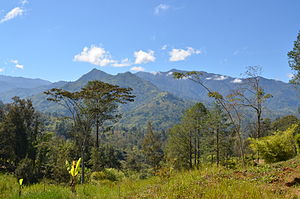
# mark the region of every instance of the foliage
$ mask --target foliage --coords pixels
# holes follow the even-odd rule
[[[48,199],[58,199],[62,198],[66,199],[111,198],[109,199],[128,198],[136,199],[141,198],[168,198],[172,199],[179,198],[233,198],[241,199],[245,198],[254,199],[267,198],[265,199],[282,198],[296,198],[297,189],[289,188],[284,188],[266,182],[276,178],[276,172],[286,166],[273,165],[271,166],[257,167],[249,168],[248,172],[243,170],[228,170],[211,166],[204,167],[198,170],[179,172],[172,172],[167,178],[163,180],[159,177],[154,177],[144,180],[138,180],[124,179],[120,182],[116,183],[97,183],[78,185],[76,195],[72,194],[67,188],[59,185],[48,185],[45,190],[43,184],[37,184],[24,187],[22,198],[31,199],[43,198]],[[13,189],[13,185],[16,185],[16,180],[10,176],[6,176],[0,175],[0,197],[9,199],[18,198],[17,193],[17,189]],[[4,185],[5,189],[1,189]]]
[[[18,183],[19,181],[19,196],[21,196],[21,194],[23,186],[23,179],[21,179],[23,178],[19,179]]]
[[[47,100],[52,101],[58,103],[62,105],[68,110],[71,115],[72,119],[74,123],[74,128],[79,132],[74,136],[76,136],[78,144],[81,148],[82,167],[81,178],[81,182],[84,183],[85,160],[86,160],[85,156],[88,149],[88,142],[90,135],[91,129],[94,121],[96,121],[97,134],[96,145],[98,148],[98,129],[100,124],[107,120],[115,119],[118,115],[111,115],[111,112],[117,108],[117,106],[111,106],[116,103],[123,104],[133,101],[135,96],[131,94],[132,88],[124,88],[99,81],[91,81],[79,91],[71,92],[63,89],[57,88],[53,88],[43,93],[49,96],[48,97]]]
[[[57,182],[62,182],[67,183],[69,180],[69,174],[66,168],[65,161],[69,159],[76,159],[80,157],[79,153],[78,148],[74,142],[70,140],[65,140],[56,136],[50,132],[45,132],[39,139],[37,147],[36,166],[39,171],[39,178],[47,178],[53,180]]]
[[[24,183],[27,184],[33,183],[37,181],[36,170],[34,166],[34,161],[28,158],[23,158],[19,163],[15,171],[15,174],[18,179],[24,179]]]
[[[95,147],[93,147],[91,153],[90,162],[93,171],[101,171],[105,168],[110,168],[121,169],[121,160],[123,160],[124,159],[122,151],[121,151],[109,144],[104,144],[106,145],[101,145],[99,148]]]
[[[197,84],[201,86],[201,88],[205,90],[210,98],[214,98],[216,104],[221,107],[222,111],[226,114],[229,120],[233,126],[233,128],[238,139],[239,150],[243,165],[245,165],[245,152],[243,140],[241,126],[242,128],[242,116],[241,107],[232,96],[234,95],[230,94],[226,97],[225,97],[220,93],[207,86],[206,83],[205,79],[203,77],[203,73],[195,72],[197,71],[193,71],[191,72],[177,73],[173,73],[173,77],[177,79],[181,79],[185,78],[192,81]]]
[[[70,164],[66,159],[66,166],[69,173],[72,177],[76,177],[79,173],[80,167],[81,159],[80,157],[78,161],[72,161],[72,164]]]
[[[273,131],[282,131],[286,130],[291,126],[294,124],[295,124],[299,123],[299,119],[296,116],[292,115],[289,115],[285,116],[278,118],[274,121],[272,123],[271,127]]]
[[[105,157],[104,157],[105,155],[103,150],[98,147],[93,147],[91,151],[91,156],[90,163],[92,166],[92,171],[100,171],[104,169],[105,165]]]
[[[27,157],[33,160],[35,157],[36,149],[35,147],[37,138],[40,133],[40,125],[39,116],[36,112],[32,104],[31,100],[25,100],[15,97],[13,102],[11,104],[7,104],[3,116],[3,120],[0,124],[0,158],[12,163],[14,167],[23,159]]]
[[[145,157],[146,161],[146,163],[150,165],[152,168],[156,169],[159,167],[161,160],[162,162],[163,157],[162,144],[157,134],[153,132],[152,126],[150,122],[148,123],[147,132],[143,140],[142,141],[142,151]]]
[[[123,168],[132,171],[141,173],[140,172],[145,168],[146,168],[145,162],[145,158],[143,153],[142,152],[137,146],[132,146],[134,147],[129,148],[127,152],[126,153],[125,160],[123,163]]]
[[[297,149],[297,154],[300,154],[300,134],[296,134],[295,137],[295,142]]]
[[[294,132],[296,127],[297,129],[297,125],[294,125],[288,129],[284,131],[278,131],[274,133],[274,135],[269,136],[258,139],[249,138],[251,143],[250,146],[254,151],[259,151],[263,159],[268,163],[283,161],[293,158],[296,154],[296,148],[294,138]]]
[[[234,137],[231,124],[229,123],[226,115],[217,104],[213,109],[209,111],[206,123],[207,127],[207,133],[204,134],[203,139],[205,150],[203,151],[203,155],[208,156],[211,162],[216,162],[217,165],[222,164],[227,160],[225,159],[230,159],[234,154],[232,146],[235,140]]]
[[[262,122],[263,112],[266,101],[273,97],[271,94],[266,93],[264,88],[262,86],[261,79],[260,75],[261,75],[262,68],[257,66],[248,66],[246,72],[245,71],[246,78],[244,81],[245,83],[231,94],[231,100],[236,101],[237,104],[243,107],[249,108],[254,112],[256,116],[256,120],[255,137],[257,138],[262,137]]]
[[[78,161],[72,161],[72,164],[70,164],[66,159],[66,164],[67,170],[71,176],[71,182],[70,187],[71,185],[71,190],[74,194],[76,192],[75,188],[77,179],[77,174],[78,176],[80,169],[81,159],[80,157]]]
[[[102,171],[98,172],[94,172],[91,174],[91,178],[92,182],[102,181],[107,180],[114,182],[115,181],[120,181],[125,177],[124,173],[113,168],[106,168]]]
[[[187,109],[182,118],[182,122],[170,129],[168,139],[167,147],[166,152],[167,150],[167,156],[168,160],[174,164],[175,168],[179,169],[181,168],[190,169],[194,167],[198,167],[201,159],[201,155],[203,151],[201,147],[201,140],[203,136],[207,130],[206,122],[207,120],[207,116],[208,112],[205,106],[201,103],[198,103],[191,107],[192,108]]]
[[[300,33],[299,31],[296,41],[294,42],[294,46],[292,50],[288,52],[289,62],[288,62],[291,69],[295,71],[296,74],[294,74],[293,79],[290,81],[295,84],[299,84],[300,76],[300,43]]]

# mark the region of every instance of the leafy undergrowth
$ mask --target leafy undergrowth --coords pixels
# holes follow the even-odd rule
[[[297,179],[300,178],[300,157],[288,161],[270,165],[261,165],[257,167],[250,167],[246,169],[230,170],[222,168],[210,167],[200,169],[195,171],[175,172],[169,177],[154,177],[144,180],[138,180],[126,179],[121,182],[115,183],[107,181],[99,183],[80,185],[76,186],[77,194],[70,193],[70,187],[60,186],[62,185],[37,184],[24,187],[21,198],[32,199],[72,199],[76,198],[85,199],[98,199],[102,198],[115,199],[123,198],[124,199],[153,199],[151,198],[161,199],[165,198],[170,199],[209,198],[256,199],[261,198],[265,199],[284,198],[300,198],[299,188],[300,184]],[[0,175],[0,198],[18,198],[18,186],[17,181],[14,177],[7,175]]]

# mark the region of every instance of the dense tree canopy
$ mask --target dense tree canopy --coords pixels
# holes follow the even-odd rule
[[[291,68],[295,73],[292,80],[291,81],[292,83],[299,84],[300,82],[300,33],[299,31],[296,41],[294,42],[294,46],[292,50],[288,52],[289,61],[289,65]]]

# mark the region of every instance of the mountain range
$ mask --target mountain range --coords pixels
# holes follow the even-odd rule
[[[34,88],[47,85],[50,85],[51,83],[52,82],[40,79],[33,79],[21,77],[15,77],[0,75],[0,93],[1,93],[15,89],[20,88]]]
[[[65,114],[65,110],[55,103],[47,101],[43,92],[52,88],[61,88],[70,91],[75,91],[80,89],[89,81],[94,80],[98,80],[123,87],[129,87],[133,89],[133,93],[136,97],[134,102],[125,105],[121,105],[120,111],[124,114],[118,125],[129,127],[145,127],[148,121],[152,122],[154,127],[161,129],[168,128],[179,121],[184,110],[194,103],[198,101],[208,104],[212,104],[212,99],[209,98],[206,91],[201,86],[194,82],[186,79],[179,80],[173,79],[172,72],[187,72],[174,69],[166,72],[138,72],[134,74],[128,72],[115,75],[111,75],[96,69],[94,69],[79,78],[78,80],[71,82],[62,81],[53,83],[46,80],[4,76],[0,76],[0,100],[6,103],[10,102],[12,97],[19,96],[22,98],[31,98],[36,109],[43,112]],[[266,102],[266,112],[268,117],[275,117],[290,114],[296,114],[300,105],[299,94],[293,85],[279,81],[260,77],[260,82],[265,91],[274,96]],[[227,76],[202,72],[205,83],[208,87],[225,95],[229,94],[231,90],[238,88],[245,80],[241,78],[235,78]]]

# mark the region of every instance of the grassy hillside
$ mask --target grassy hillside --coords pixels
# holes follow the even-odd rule
[[[256,167],[250,167],[246,169],[232,169],[218,168],[210,166],[204,167],[200,170],[179,172],[174,172],[168,177],[158,176],[143,180],[136,180],[128,178],[119,183],[106,181],[92,184],[92,183],[77,186],[77,195],[71,193],[68,186],[58,185],[52,185],[45,183],[27,186],[23,189],[22,198],[34,199],[37,198],[49,199],[70,198],[81,198],[79,199],[92,198],[98,199],[105,198],[113,199],[122,198],[132,199],[145,198],[166,198],[170,199],[185,198],[213,198],[256,199],[261,198],[265,199],[286,198],[300,198],[299,189],[297,179],[300,175],[300,157],[284,162],[268,165],[263,165]],[[18,198],[18,188],[17,181],[14,177],[6,175],[0,175],[0,198]]]

